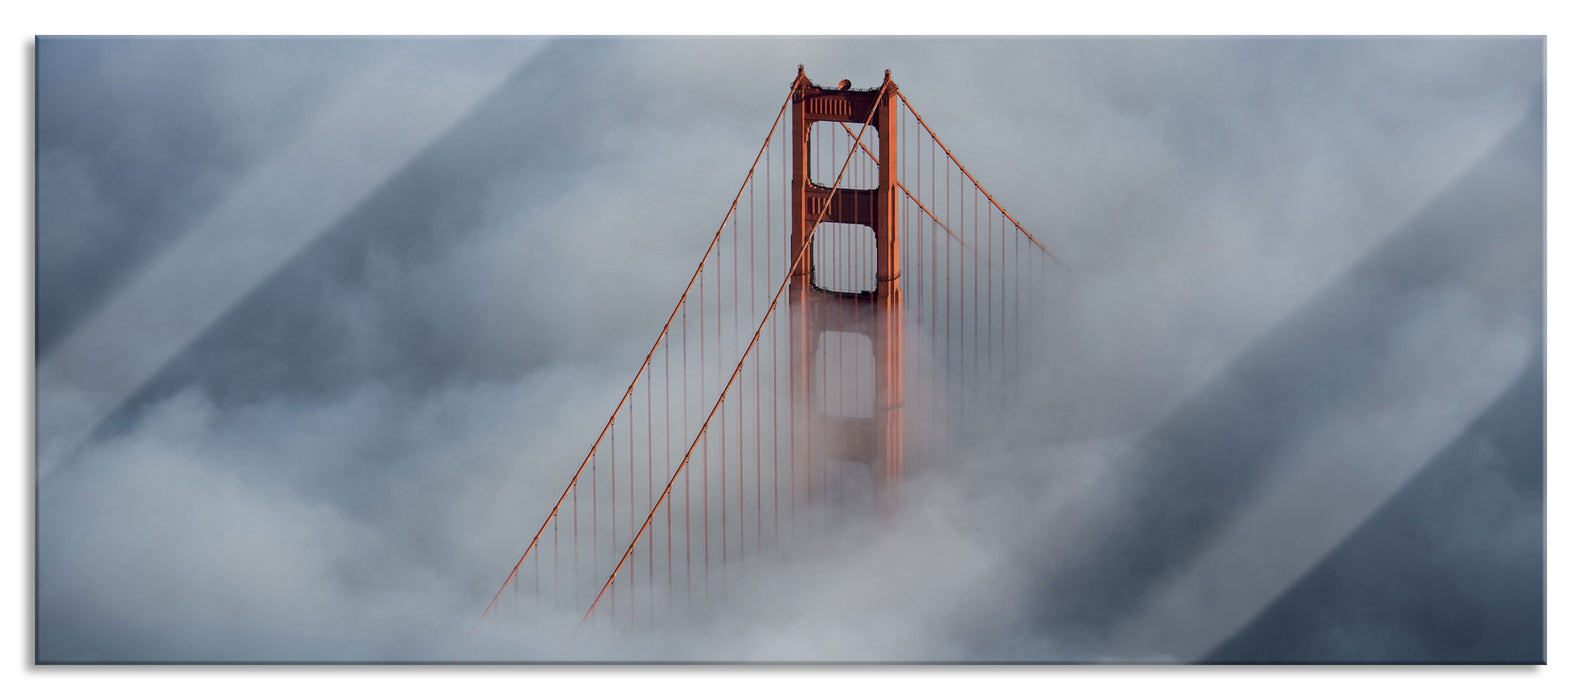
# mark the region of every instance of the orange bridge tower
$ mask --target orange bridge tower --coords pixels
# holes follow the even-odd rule
[[[903,324],[900,251],[897,226],[897,87],[886,70],[883,83],[876,89],[854,90],[846,80],[834,89],[814,85],[800,66],[792,88],[791,127],[790,244],[793,266],[790,290],[794,394],[810,435],[812,469],[840,485],[855,476],[871,483],[878,502],[887,504],[903,471]],[[831,138],[862,142],[848,148],[829,148],[830,162],[817,169],[822,174],[842,173],[821,183],[815,181],[813,132],[822,122]],[[836,164],[849,151],[847,162],[855,169]]]

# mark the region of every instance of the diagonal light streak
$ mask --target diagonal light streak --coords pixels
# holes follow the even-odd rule
[[[1541,190],[1541,173],[1528,153],[1539,127],[1520,121],[1459,181],[1448,186],[1407,230],[1405,245],[1392,249],[1394,263],[1421,266],[1421,278],[1393,286],[1376,277],[1391,268],[1371,254],[1373,277],[1347,277],[1340,282],[1358,299],[1374,299],[1394,309],[1391,315],[1377,315],[1353,337],[1311,338],[1311,342],[1381,355],[1372,379],[1344,388],[1343,402],[1265,469],[1273,477],[1240,513],[1118,624],[1110,651],[1123,658],[1169,658],[1195,662],[1246,625],[1330,555],[1518,382],[1541,337],[1541,320],[1518,311],[1527,295],[1542,238],[1537,193]],[[1422,255],[1431,246],[1445,259],[1437,261]],[[1352,313],[1367,320],[1370,312],[1353,308]]]
[[[1389,410],[1347,411],[1312,433],[1272,470],[1281,474],[1227,529],[1121,626],[1111,650],[1122,658],[1153,658],[1161,654],[1183,661],[1196,661],[1241,628],[1322,561],[1517,381],[1536,340],[1536,333],[1515,323],[1480,344],[1476,338],[1455,339],[1473,344],[1477,350],[1463,355],[1396,352],[1385,372],[1398,380],[1371,385],[1349,402],[1355,407],[1388,406]],[[1475,318],[1430,321],[1461,324],[1461,328],[1477,328]]]
[[[38,365],[38,478],[45,479],[88,438],[95,427],[228,310],[401,169],[481,102],[545,44],[543,40],[490,42],[481,52],[470,45],[464,55],[453,41],[424,41],[405,45],[334,101],[291,144],[265,161],[192,228],[73,331]]]

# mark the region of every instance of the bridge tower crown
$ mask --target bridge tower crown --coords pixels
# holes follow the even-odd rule
[[[799,65],[791,96],[791,253],[793,261],[790,303],[796,399],[805,403],[813,432],[822,435],[819,447],[825,468],[865,463],[880,500],[886,502],[903,471],[903,324],[897,188],[897,87],[887,70],[879,88],[855,91],[846,80],[834,89],[813,84]],[[865,127],[876,136],[876,148],[863,154],[864,143],[854,143],[851,163],[878,161],[874,188],[870,189],[814,183],[810,173],[811,133],[816,122],[840,122]],[[862,279],[856,291],[838,291],[821,279],[814,254],[823,224],[847,224],[872,233],[874,264],[871,290]],[[872,377],[855,376],[855,382],[872,382],[871,392],[865,387],[839,387],[840,392],[872,397],[873,406],[830,412],[828,402],[814,395],[815,371],[821,357],[828,366],[831,333],[848,333],[866,338],[871,359]],[[851,246],[829,246],[832,254],[820,257],[835,269],[866,271],[858,259],[865,243]],[[828,390],[826,380],[816,384]]]

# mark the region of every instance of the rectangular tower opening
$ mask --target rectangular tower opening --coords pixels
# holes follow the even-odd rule
[[[812,377],[814,407],[825,415],[843,418],[869,418],[875,415],[876,379],[874,349],[870,338],[866,334],[844,331],[823,331],[819,337]],[[854,313],[865,313],[866,309],[854,309]]]
[[[810,124],[808,172],[812,183],[825,187],[834,187],[848,153],[856,142],[851,136],[860,132],[867,151],[859,148],[852,154],[844,176],[840,180],[840,187],[848,189],[875,189],[879,184],[878,165],[874,158],[880,154],[878,130],[871,125],[863,133],[860,123],[847,124],[843,122],[815,121]]]
[[[872,292],[877,289],[877,272],[878,258],[876,237],[872,228],[858,224],[825,223],[814,229],[811,249],[814,285],[821,290],[843,293],[857,293]]]

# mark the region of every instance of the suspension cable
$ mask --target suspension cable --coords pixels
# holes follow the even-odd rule
[[[1067,270],[1072,269],[1050,251],[1018,222],[971,174],[941,141],[936,134],[900,91],[896,90],[897,96],[929,134],[934,141],[955,164],[964,175],[971,180],[980,192],[1008,219],[1015,225],[1017,229],[1042,251],[1046,255]]]
[[[752,339],[744,350],[732,374],[722,388],[714,406],[700,427],[691,445],[677,466],[676,472],[667,483],[641,527],[635,534],[631,543],[579,623],[577,631],[593,616],[599,603],[611,587],[655,517],[660,503],[668,498],[677,477],[689,464],[691,456],[742,370],[748,356],[753,350],[778,303],[782,298],[797,267],[811,246],[814,237],[809,236],[804,242],[758,326]],[[817,227],[827,215],[836,194],[833,187],[809,229]],[[858,148],[854,147],[849,150],[845,161],[833,184],[838,188]],[[860,136],[870,125],[883,99],[876,99],[858,134],[860,143]],[[890,87],[888,76],[881,90]]]
[[[737,194],[682,294],[634,377],[584,459],[546,518],[479,619],[475,622],[464,639],[458,653],[468,644],[485,618],[494,610],[503,594],[518,574],[520,569],[562,507],[596,453],[599,446],[610,433],[616,419],[635,389],[637,383],[648,369],[654,354],[665,339],[672,325],[699,279],[708,260],[721,239],[724,229],[736,212],[741,195],[745,192],[789,105],[794,92],[788,92],[776,118]]]
[[[976,259],[978,255],[975,246],[970,245],[943,222],[907,188],[897,178],[895,185],[913,201],[923,212],[928,214],[938,226],[953,238],[957,240],[967,251],[972,253]],[[876,165],[880,162],[876,156],[858,139],[857,143]],[[840,124],[855,140],[857,135],[844,123]],[[992,257],[988,262],[992,266]]]

